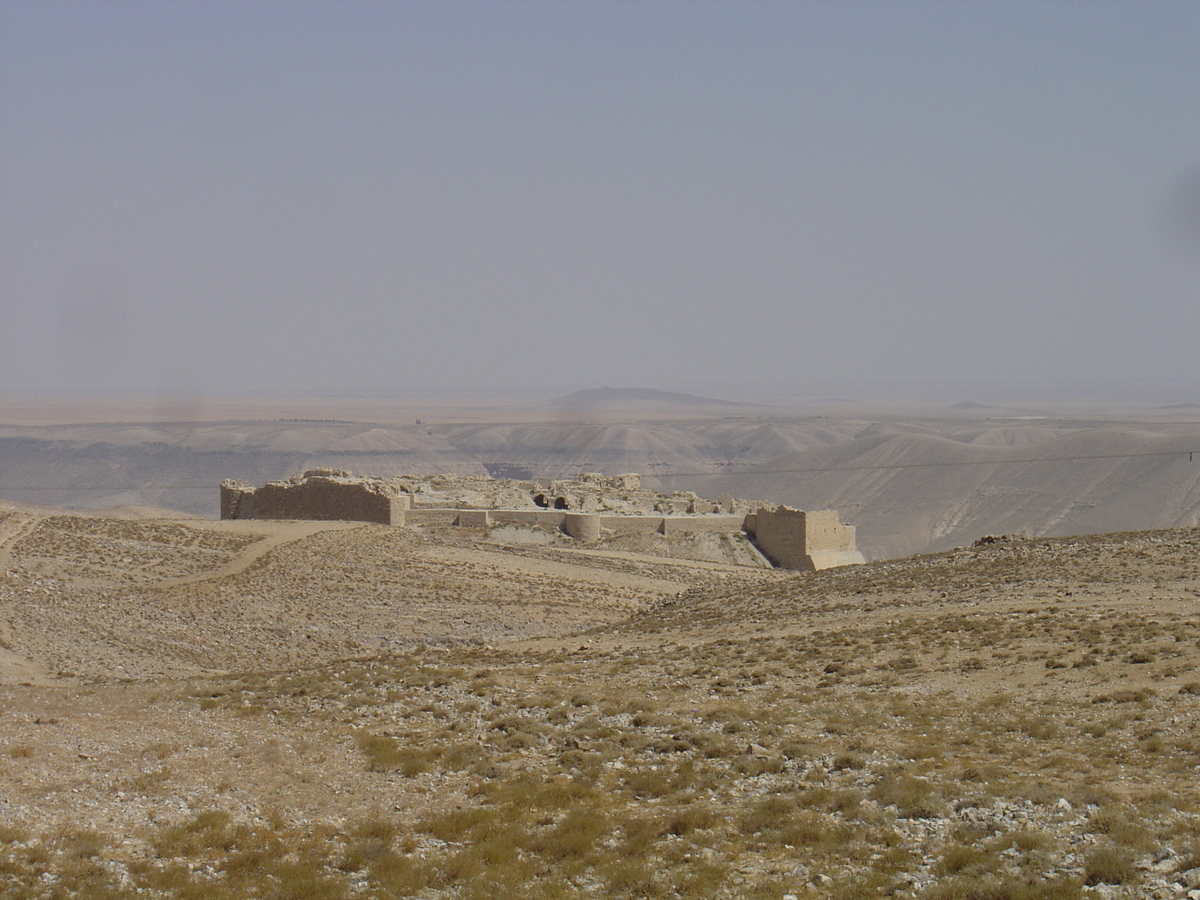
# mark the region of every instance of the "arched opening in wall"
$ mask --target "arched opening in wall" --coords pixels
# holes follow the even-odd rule
[[[566,498],[560,496],[555,499],[554,504],[554,508],[558,510],[565,510],[570,507]]]
[[[533,496],[533,501],[538,507],[545,508],[549,508],[549,502],[544,494],[539,493]]]

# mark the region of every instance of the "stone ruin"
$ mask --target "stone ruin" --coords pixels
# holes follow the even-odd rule
[[[317,468],[285,481],[269,482],[259,489],[245,482],[228,480],[221,483],[221,519],[280,519],[361,521],[389,525],[402,525],[409,500],[397,487],[382,479],[357,477],[344,470]]]
[[[583,542],[596,541],[606,534],[655,533],[666,535],[736,533],[746,535],[772,566],[806,572],[865,562],[856,547],[855,528],[841,523],[835,510],[810,512],[744,501],[722,494],[714,503],[687,492],[665,495],[642,489],[639,475],[606,476],[587,472],[570,481],[499,482],[492,479],[445,476],[387,479],[355,476],[341,469],[313,469],[285,481],[273,481],[258,489],[243,481],[227,480],[221,483],[221,519],[277,519],[361,521],[386,525],[446,525],[477,528],[505,525],[553,527]]]

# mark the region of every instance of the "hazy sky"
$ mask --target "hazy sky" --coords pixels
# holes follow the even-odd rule
[[[1198,378],[1200,362],[1200,2],[1136,2],[618,2],[361,2],[57,2],[0,0],[0,391],[412,392],[461,388],[628,386],[708,390],[817,383]]]

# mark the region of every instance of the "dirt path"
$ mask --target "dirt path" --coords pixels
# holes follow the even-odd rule
[[[32,532],[45,517],[41,515],[32,515],[13,512],[7,517],[0,520],[0,571],[4,571],[8,565],[14,545],[22,538]]]
[[[48,672],[26,658],[12,651],[8,646],[9,623],[0,618],[0,684],[51,684],[54,680]],[[21,513],[13,511],[0,521],[0,573],[6,571],[11,557],[12,549],[18,541],[35,529],[44,516]]]
[[[493,570],[501,578],[503,573],[560,580],[595,581],[598,577],[596,568],[583,562],[578,565],[556,560],[529,558],[514,555],[499,548],[495,551],[479,549],[441,546],[428,550],[427,554],[447,566],[470,564],[485,566]],[[624,588],[641,593],[668,595],[678,593],[681,587],[675,582],[644,575],[619,572],[603,572],[602,581],[611,588]]]
[[[336,521],[320,522],[284,522],[278,524],[255,520],[255,531],[269,530],[269,534],[249,545],[228,563],[211,571],[164,580],[148,586],[154,588],[167,588],[221,579],[242,573],[262,557],[279,546],[299,540],[324,531],[362,528],[365,523]]]
[[[574,547],[558,545],[554,549],[560,552],[595,557],[651,564],[657,566],[669,566],[689,570],[703,570],[744,574],[750,567],[710,561],[668,557],[630,551],[594,549],[585,547]]]

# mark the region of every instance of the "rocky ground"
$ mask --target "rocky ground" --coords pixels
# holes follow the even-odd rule
[[[225,523],[80,517],[13,507],[0,511],[0,621],[5,683],[0,693],[0,893],[26,897],[854,897],[957,898],[1200,897],[1200,557],[1193,529],[1051,540],[994,539],[943,554],[805,575],[646,555],[646,548],[560,546],[551,535],[396,529],[316,523]]]

